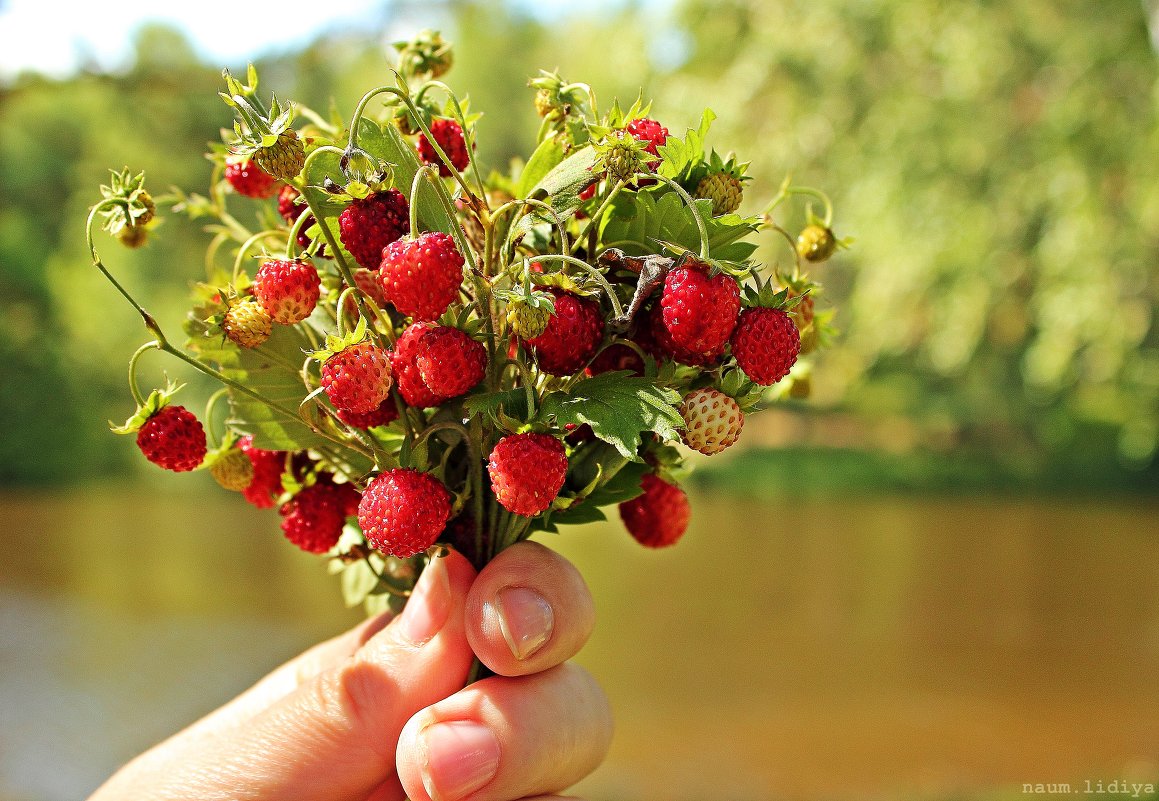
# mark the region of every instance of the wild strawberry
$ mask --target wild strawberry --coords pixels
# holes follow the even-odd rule
[[[148,230],[145,225],[137,224],[126,224],[117,234],[118,241],[123,245],[131,249],[135,249],[139,248],[145,244],[148,238]]]
[[[660,302],[663,324],[672,340],[678,347],[696,354],[710,354],[722,348],[729,338],[735,326],[741,303],[738,282],[723,271],[711,276],[707,265],[691,259],[688,265],[670,271],[666,277]]]
[[[238,448],[230,448],[218,454],[209,467],[209,471],[216,482],[224,489],[237,492],[242,492],[250,485],[254,477],[254,466],[248,456]]]
[[[798,327],[784,310],[758,307],[745,309],[740,315],[736,328],[730,340],[733,354],[738,364],[748,378],[762,386],[772,385],[786,376],[796,361],[801,347],[801,339]]]
[[[736,401],[732,398],[713,388],[704,388],[687,393],[678,409],[686,425],[681,437],[687,446],[706,455],[716,454],[735,443],[739,437],[744,423],[744,415]]]
[[[564,484],[568,463],[563,443],[550,435],[537,433],[510,434],[499,440],[491,452],[488,463],[488,470],[494,494],[501,505],[513,513],[529,517],[539,514],[549,508]]]
[[[416,363],[422,382],[434,393],[448,399],[464,394],[478,384],[486,374],[487,354],[484,345],[457,328],[441,326],[429,331],[421,337],[417,344]]]
[[[182,406],[169,405],[163,407],[147,419],[137,432],[137,445],[149,461],[163,468],[176,472],[192,471],[201,465],[207,453],[206,434],[200,421],[190,412]]]
[[[305,487],[280,508],[282,519],[281,528],[287,539],[305,551],[318,554],[327,552],[337,544],[349,512],[346,500],[346,491],[340,488],[350,485],[337,485],[326,479],[321,479],[315,484]]]
[[[434,321],[457,299],[463,276],[464,259],[457,249],[451,236],[441,232],[426,232],[415,238],[403,238],[389,244],[381,255],[378,278],[386,300],[402,313],[421,321]]]
[[[534,305],[522,299],[513,299],[508,305],[506,313],[506,320],[512,332],[518,337],[526,339],[532,339],[541,335],[546,328],[551,317],[552,313],[545,305]]]
[[[386,247],[409,232],[409,206],[405,197],[396,189],[389,189],[353,201],[339,214],[339,230],[341,241],[360,266],[373,271],[378,270],[383,258],[383,252]]]
[[[445,118],[434,118],[429,125],[430,129],[435,141],[450,160],[456,171],[463,171],[469,164],[469,157],[462,128],[456,120]],[[453,173],[439,156],[425,134],[420,134],[418,142],[418,153],[424,163],[438,166],[440,175],[447,178]]]
[[[686,494],[679,486],[669,483],[652,473],[647,473],[640,482],[644,493],[619,505],[619,513],[629,533],[642,545],[652,548],[660,548],[675,544],[685,534],[691,513],[690,505]]]
[[[249,503],[260,509],[272,508],[276,500],[283,492],[281,478],[285,468],[285,453],[253,447],[253,436],[246,435],[239,440],[238,447],[250,460],[254,468],[253,479],[242,493]]]
[[[536,337],[523,340],[524,346],[528,348],[534,356],[540,369],[549,374],[563,376],[575,373],[594,355],[604,337],[605,323],[596,300],[555,288],[548,290],[553,298],[554,312],[542,334]]]
[[[280,132],[274,144],[258,148],[253,155],[258,167],[271,176],[284,181],[290,181],[300,173],[305,161],[304,146],[294,130],[288,129]]]
[[[356,268],[352,274],[357,288],[365,294],[380,309],[385,307],[386,301],[378,281],[376,272],[362,268]],[[345,308],[347,313],[353,316],[358,313],[357,304],[353,296],[348,296]]]
[[[800,256],[810,262],[824,262],[834,253],[839,244],[835,235],[832,230],[825,226],[813,223],[806,226],[799,235],[797,241],[797,251]]]
[[[260,302],[251,296],[231,302],[224,316],[222,326],[226,337],[239,346],[249,349],[258,347],[268,339],[272,332],[272,319]]]
[[[664,145],[669,134],[668,129],[655,120],[648,118],[639,118],[629,122],[626,128],[628,133],[645,143],[645,151],[654,156],[658,156],[658,147]],[[652,168],[659,163],[653,162]]]
[[[408,405],[420,408],[437,406],[447,399],[432,391],[423,381],[417,362],[420,351],[419,342],[425,334],[436,328],[430,323],[417,323],[408,327],[399,337],[391,354],[392,371],[400,394]]]
[[[277,206],[279,214],[292,229],[299,217],[305,213],[306,217],[298,228],[296,240],[299,246],[304,249],[309,248],[313,240],[307,232],[315,225],[315,217],[307,212],[308,206],[296,202],[301,195],[293,186],[286,184],[279,190]],[[315,252],[318,257],[328,258],[328,251],[324,241],[317,248]]]
[[[388,397],[392,382],[392,372],[388,353],[369,341],[364,341],[342,349],[325,360],[321,367],[321,384],[327,396],[336,408],[349,413],[364,414],[375,410]]]
[[[232,159],[226,163],[224,174],[225,179],[236,192],[243,196],[256,199],[266,199],[272,197],[277,189],[278,181],[260,168],[254,160]]]
[[[698,184],[695,191],[695,197],[713,200],[713,216],[718,216],[734,212],[739,208],[743,197],[743,188],[740,180],[734,175],[722,172],[707,174]]]
[[[253,289],[254,295],[274,321],[286,325],[298,323],[310,315],[318,302],[320,294],[320,280],[317,270],[310,261],[301,259],[290,260],[268,259],[262,263],[254,279]]]
[[[680,346],[673,339],[663,320],[662,308],[658,304],[648,312],[646,318],[637,331],[635,339],[650,355],[659,360],[668,359],[685,365],[705,367],[718,363],[723,356],[724,345],[709,353],[697,353]]]
[[[432,546],[443,531],[452,511],[450,493],[440,481],[431,475],[407,468],[395,468],[381,473],[370,482],[363,493],[357,511],[359,524],[368,543],[384,553],[405,559]]]
[[[297,189],[293,186],[288,184],[284,184],[279,191],[277,202],[278,213],[287,223],[292,225],[295,220],[303,213],[307,207],[303,204],[299,204],[295,201],[301,196]]]
[[[376,409],[366,413],[353,413],[338,409],[337,414],[340,421],[349,426],[361,429],[368,429],[388,425],[399,418],[397,406],[393,398],[388,396]]]

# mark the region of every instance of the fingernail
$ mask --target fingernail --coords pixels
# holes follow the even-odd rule
[[[462,798],[479,789],[492,780],[498,771],[500,756],[499,743],[493,732],[487,727],[471,721],[438,722],[422,731],[420,738],[423,755],[422,780],[427,793],[433,801],[451,801]]]
[[[553,631],[554,619],[552,608],[546,599],[533,590],[521,587],[505,587],[498,591],[493,604],[503,636],[516,659],[523,660],[537,652],[550,637]]]
[[[403,635],[416,644],[422,644],[434,637],[446,622],[452,604],[450,584],[444,558],[436,558],[429,562],[407,603],[400,621]]]

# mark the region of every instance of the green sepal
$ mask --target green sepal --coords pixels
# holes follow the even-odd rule
[[[340,336],[328,332],[325,338],[325,347],[308,353],[309,357],[323,364],[335,355],[352,346],[367,340],[367,320],[360,315],[354,329]]]
[[[115,433],[124,435],[137,433],[147,420],[153,416],[170,403],[174,394],[181,389],[184,385],[169,381],[163,390],[153,390],[142,405],[139,405],[134,413],[124,424],[119,426],[110,421],[110,429]]]

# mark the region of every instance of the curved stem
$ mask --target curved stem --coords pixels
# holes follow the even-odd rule
[[[206,402],[205,419],[205,427],[211,443],[216,450],[219,446],[221,441],[217,436],[213,427],[213,414],[222,398],[228,396],[228,388],[222,387],[213,393]]]
[[[289,230],[285,251],[285,256],[287,260],[291,260],[295,258],[295,251],[297,248],[298,238],[307,219],[317,219],[312,214],[300,213]]]
[[[249,249],[263,238],[267,238],[273,236],[277,236],[278,232],[270,230],[266,230],[255,234],[245,241],[241,246],[235,258],[234,264],[231,276],[231,283],[236,284],[238,276],[241,270],[241,266]]]
[[[167,340],[156,321],[117,280],[109,271],[100,258],[96,250],[93,235],[93,224],[98,213],[105,208],[116,205],[126,206],[125,202],[112,198],[103,201],[93,206],[87,219],[86,228],[86,240],[93,264],[141,316],[147,329],[152,333],[162,347],[167,345]]]
[[[137,372],[139,359],[149,350],[158,349],[162,347],[159,341],[154,340],[147,343],[138,348],[134,353],[130,359],[128,369],[128,379],[130,391],[138,407],[144,407],[146,400],[145,396],[140,391],[137,380]]]
[[[437,176],[435,168],[430,165],[425,165],[417,171],[415,180],[418,181],[419,175],[424,175],[434,188],[446,212],[453,223],[451,233],[462,253],[474,265],[478,257],[463,233],[461,226],[456,223],[456,210],[445,185]]]
[[[811,196],[817,198],[824,204],[825,210],[825,215],[823,221],[824,227],[829,228],[832,222],[833,208],[831,201],[827,195],[820,190],[807,187],[790,187],[785,191],[789,194],[794,194]]]
[[[625,185],[624,181],[620,180],[612,187],[608,193],[602,200],[596,211],[592,214],[587,225],[577,238],[573,248],[573,252],[579,248],[597,223],[608,207]]]
[[[613,312],[616,317],[622,316],[623,312],[622,306],[613,288],[604,275],[596,268],[586,262],[571,256],[559,254],[549,254],[536,257],[536,261],[542,262],[556,260],[565,262],[582,268],[595,278],[607,295],[612,306]]]
[[[360,292],[356,286],[347,286],[340,294],[337,300],[336,307],[336,335],[341,338],[346,334],[345,316],[346,299],[353,293]]]
[[[303,191],[302,196],[306,201],[308,210],[314,217],[333,255],[335,262],[347,285],[353,287],[357,285],[352,272],[338,243],[329,227],[323,223],[323,217],[310,201],[310,193]],[[370,331],[380,347],[388,351],[393,343],[393,329],[388,326],[384,334],[376,325]],[[343,154],[342,149],[332,146],[322,146],[313,151],[307,158],[300,172],[305,175],[312,159],[324,152]],[[353,296],[362,316],[368,320],[372,319],[360,292]],[[368,93],[361,104],[359,114],[372,93]]]
[[[454,109],[455,117],[462,130],[470,167],[478,189],[480,198],[486,200],[486,189],[479,170],[477,161],[474,154],[475,144],[460,103],[453,91],[443,81],[431,80],[420,89],[420,93],[424,93],[430,88],[438,88],[443,90],[450,99]]]
[[[709,260],[709,240],[706,225],[700,212],[694,201],[684,188],[670,178],[664,177],[656,173],[650,173],[647,177],[665,182],[675,191],[679,194],[693,214],[697,227],[700,239],[700,260]]]
[[[520,374],[525,392],[528,411],[528,419],[534,418],[536,411],[535,381],[527,364],[521,360],[511,359],[507,359],[504,363],[504,369],[509,366],[515,366]]]
[[[525,198],[518,201],[519,203],[532,206],[543,209],[551,215],[561,239],[561,249],[562,253],[567,254],[571,252],[571,247],[564,223],[554,208],[549,204],[540,200],[531,198]]]

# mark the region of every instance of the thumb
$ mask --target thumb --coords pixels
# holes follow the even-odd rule
[[[452,551],[449,556],[433,560],[424,572],[403,613],[342,664],[319,675],[227,736],[232,742],[216,744],[217,762],[209,771],[232,788],[215,781],[216,789],[245,790],[244,797],[294,801],[363,799],[395,775],[395,751],[402,728],[413,714],[463,688],[473,657],[464,629],[464,603],[475,572],[466,558]]]

